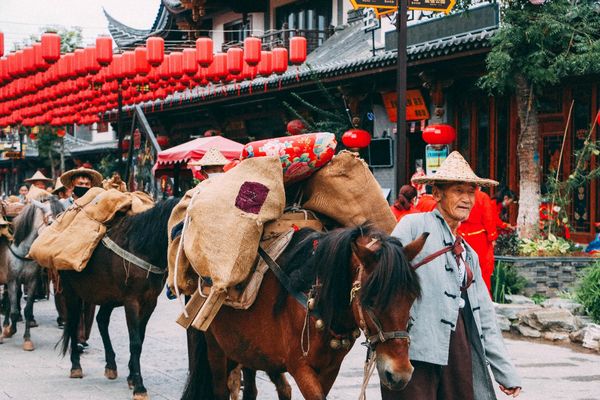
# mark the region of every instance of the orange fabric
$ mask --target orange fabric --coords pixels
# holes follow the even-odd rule
[[[417,205],[414,207],[420,212],[428,212],[432,211],[436,208],[437,204],[436,200],[434,199],[432,195],[425,194],[419,198]]]
[[[491,277],[494,267],[494,256],[492,243],[498,236],[496,229],[496,219],[500,219],[488,195],[478,189],[475,193],[475,203],[467,219],[459,225],[458,232],[473,249],[478,255],[483,278],[488,288],[491,292]]]
[[[545,222],[548,220],[553,221],[557,213],[549,207],[549,202],[542,202],[539,209],[540,219],[540,229],[542,232],[542,236],[547,236],[543,233]],[[570,232],[567,226],[563,225],[564,230],[564,234],[566,239],[571,239]],[[560,220],[556,225],[561,225]]]
[[[409,210],[400,210],[393,205],[390,208],[396,218],[397,222],[399,222],[404,215],[415,213],[419,213],[421,212],[411,205],[410,206]]]

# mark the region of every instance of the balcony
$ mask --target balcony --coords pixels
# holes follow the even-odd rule
[[[323,30],[294,29],[290,29],[288,24],[284,23],[281,30],[271,31],[268,32],[264,35],[257,37],[261,39],[263,49],[271,50],[276,47],[286,47],[289,51],[289,42],[291,37],[298,35],[305,37],[307,41],[307,54],[309,54],[321,45],[334,34],[334,29],[332,25]],[[231,41],[222,45],[222,51],[225,52],[230,48],[243,46],[243,42],[239,41]]]

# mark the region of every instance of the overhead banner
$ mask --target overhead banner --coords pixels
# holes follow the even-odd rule
[[[390,8],[397,9],[398,5],[397,4],[397,0],[350,0],[352,4],[355,9],[368,7],[385,8]]]
[[[406,110],[406,120],[409,121],[430,119],[429,111],[420,91],[421,90],[416,89],[414,90],[407,90],[406,95],[407,99]],[[397,108],[396,104],[397,100],[397,92],[391,92],[382,94],[385,107],[388,113],[389,118],[391,122],[397,122]]]

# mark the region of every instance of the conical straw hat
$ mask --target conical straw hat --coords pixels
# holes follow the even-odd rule
[[[55,187],[52,191],[51,193],[55,195],[58,194],[58,193],[64,186],[61,181],[62,180],[58,179],[57,180]]]
[[[24,182],[28,183],[30,182],[41,181],[48,182],[52,182],[52,179],[46,177],[38,170],[31,178],[23,180],[25,181]]]
[[[103,179],[102,175],[97,171],[91,169],[80,167],[81,168],[74,169],[66,172],[60,176],[60,180],[64,186],[70,187],[72,183],[71,180],[72,176],[81,174],[89,176],[91,181],[91,187],[95,187],[99,186]]]
[[[458,151],[453,151],[447,158],[436,172],[431,175],[420,177],[415,177],[412,181],[413,183],[431,185],[448,183],[453,182],[459,182],[472,183],[478,186],[486,187],[497,186],[498,182],[493,180],[480,178],[475,174],[467,162]]]
[[[217,147],[212,146],[199,161],[188,163],[188,165],[193,166],[219,166],[219,165],[223,166],[231,162],[219,151]]]

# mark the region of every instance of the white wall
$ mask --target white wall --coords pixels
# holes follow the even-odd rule
[[[215,52],[220,52],[224,41],[224,36],[225,24],[238,20],[242,18],[242,14],[231,12],[218,16],[213,19],[213,48]],[[264,32],[264,13],[252,13],[247,16],[252,19],[252,34],[255,36],[261,36]]]

